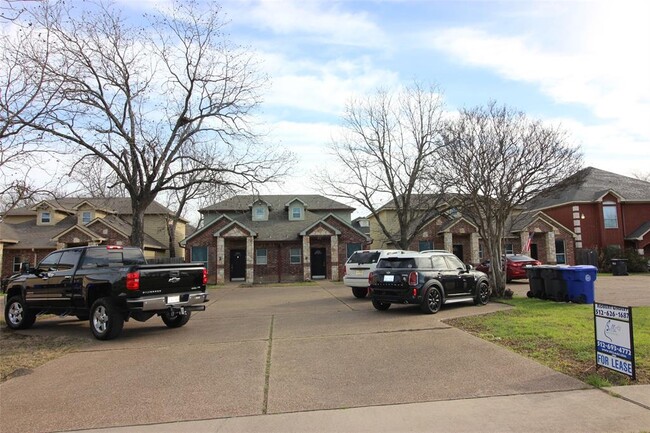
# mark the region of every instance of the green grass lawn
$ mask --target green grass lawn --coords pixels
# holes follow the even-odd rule
[[[465,330],[486,340],[508,347],[518,353],[531,358],[556,370],[577,378],[595,386],[603,386],[633,384],[650,384],[650,307],[633,307],[634,336],[637,382],[632,381],[626,376],[601,367],[597,371],[595,363],[595,343],[593,306],[522,298],[502,301],[515,307],[514,309],[487,315],[454,319],[447,322],[452,325]]]

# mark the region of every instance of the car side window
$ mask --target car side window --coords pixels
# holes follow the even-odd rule
[[[88,249],[84,258],[82,266],[84,269],[100,267],[105,267],[109,264],[107,251],[104,249]]]
[[[62,255],[60,260],[58,264],[57,270],[61,271],[73,269],[77,264],[79,260],[81,254],[81,250],[71,250],[69,251],[65,251]]]
[[[41,271],[52,271],[56,270],[60,259],[63,253],[61,252],[54,252],[49,255],[43,259],[37,268]]]
[[[445,260],[447,261],[448,265],[448,269],[453,270],[464,270],[465,266],[462,261],[455,256],[449,255],[451,256],[445,256]]]
[[[446,270],[447,268],[447,264],[442,256],[433,256],[432,259],[433,265],[433,269],[438,270]]]

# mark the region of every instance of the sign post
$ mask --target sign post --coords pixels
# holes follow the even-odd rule
[[[636,376],[633,335],[632,307],[624,307],[598,303],[594,303],[595,340],[596,358],[597,367],[601,366],[624,374],[636,381]]]

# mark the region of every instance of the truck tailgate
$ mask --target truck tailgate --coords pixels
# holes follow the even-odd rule
[[[203,265],[193,264],[157,264],[155,265],[143,265],[138,267],[139,277],[139,286],[143,295],[152,294],[169,294],[196,291],[201,291],[204,287],[203,283],[204,269]]]

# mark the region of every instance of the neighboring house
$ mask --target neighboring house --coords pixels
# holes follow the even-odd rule
[[[262,283],[304,281],[314,279],[338,280],[342,278],[347,257],[354,251],[366,247],[370,242],[369,237],[353,226],[351,220],[353,208],[319,195],[239,195],[200,210],[204,224],[180,243],[187,249],[186,260],[205,263],[208,269],[211,282],[245,281],[249,283]]]
[[[589,167],[552,187],[529,202],[524,208],[512,216],[507,225],[507,236],[503,241],[504,253],[526,254],[547,264],[596,264],[599,250],[606,247],[633,248],[641,255],[650,256],[650,183]],[[437,213],[419,233],[408,248],[417,250],[443,249],[454,253],[466,263],[479,263],[483,257],[483,242],[476,227],[459,213],[453,205],[461,198],[450,194],[441,204]],[[367,218],[370,222],[370,234],[373,240],[371,248],[396,248],[381,231],[375,217],[371,215]],[[395,209],[391,201],[378,210],[378,214],[391,230],[397,230]]]
[[[650,257],[650,183],[591,167],[588,167],[554,186],[527,204],[529,212],[543,213],[575,233],[575,252],[576,262],[595,264],[599,249],[610,247],[636,250],[639,255]]]
[[[26,262],[35,265],[50,252],[61,248],[84,245],[128,245],[132,227],[130,222],[132,217],[130,198],[64,198],[56,200],[47,200],[30,207],[16,208],[6,213],[0,226],[0,253],[1,273],[3,277],[19,271],[21,263]],[[169,241],[167,226],[171,211],[155,201],[146,211],[144,220],[145,236],[144,251],[147,258],[159,258],[169,256]],[[183,239],[186,235],[185,229],[186,221],[182,220],[177,224],[176,239]],[[176,250],[177,255],[182,257],[184,250],[179,245]]]

